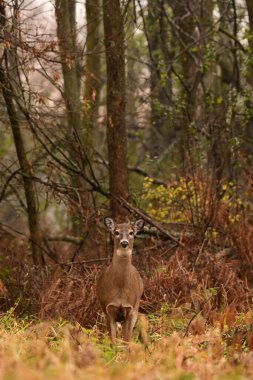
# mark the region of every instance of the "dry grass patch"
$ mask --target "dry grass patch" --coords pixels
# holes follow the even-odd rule
[[[135,339],[129,350],[120,345],[116,348],[111,346],[108,336],[104,332],[103,326],[97,324],[91,329],[87,329],[78,324],[74,325],[62,320],[41,322],[37,320],[22,319],[16,320],[12,312],[2,315],[0,321],[0,380],[59,379],[63,380],[80,379],[158,379],[188,380],[195,379],[251,379],[253,368],[252,333],[252,312],[237,315],[229,320],[229,326],[226,322],[230,312],[217,314],[211,326],[200,314],[192,322],[189,313],[178,315],[178,311],[164,312],[159,315],[148,315],[149,326],[146,332],[149,338],[148,348],[138,338],[140,327],[136,329]],[[195,323],[195,327],[190,330],[188,322]],[[242,332],[238,340],[239,329]]]

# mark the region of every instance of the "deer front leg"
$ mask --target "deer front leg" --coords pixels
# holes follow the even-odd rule
[[[116,344],[117,333],[116,316],[116,308],[114,305],[110,304],[109,304],[106,309],[106,313],[107,325],[110,335],[111,340],[114,345]]]
[[[135,312],[135,311],[128,314],[123,326],[123,336],[124,342],[129,343],[131,339],[132,332],[137,320],[138,314],[138,312]]]
[[[114,345],[116,344],[117,330],[116,322],[114,320],[110,320],[110,325],[109,329],[110,333],[110,337],[113,344]]]
[[[106,321],[107,329],[109,333],[112,344],[116,345],[117,330],[117,326],[115,321],[110,316],[106,315]]]

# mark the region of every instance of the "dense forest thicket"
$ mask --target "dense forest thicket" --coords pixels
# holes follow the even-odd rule
[[[3,312],[13,307],[17,315],[33,314],[42,319],[59,317],[78,322],[89,328],[98,323],[99,314],[94,285],[101,266],[109,262],[113,246],[103,227],[103,217],[109,215],[120,221],[132,221],[139,216],[145,220],[146,226],[135,242],[134,261],[146,282],[140,310],[147,315],[169,315],[191,309],[190,319],[201,314],[205,322],[214,325],[224,317],[237,323],[236,313],[247,312],[252,307],[253,282],[253,0],[89,0],[84,1],[66,0],[45,1],[11,0],[0,2],[0,298],[0,305]],[[252,348],[252,321],[250,316],[250,334],[246,346]]]

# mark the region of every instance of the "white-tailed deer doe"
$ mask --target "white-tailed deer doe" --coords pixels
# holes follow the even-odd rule
[[[114,241],[114,251],[111,264],[103,271],[97,282],[97,297],[106,316],[107,324],[113,345],[116,343],[117,331],[117,322],[122,322],[123,328],[123,338],[125,342],[130,342],[132,331],[137,320],[138,314],[138,310],[141,296],[143,292],[143,281],[137,270],[132,264],[132,257],[134,237],[144,226],[144,220],[140,219],[136,221],[134,225],[127,223],[117,224],[110,218],[105,218],[105,224],[112,234]]]

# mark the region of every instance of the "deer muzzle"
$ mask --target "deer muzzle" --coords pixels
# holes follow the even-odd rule
[[[121,247],[125,249],[128,248],[129,244],[130,243],[126,240],[122,240],[120,243]]]

